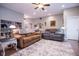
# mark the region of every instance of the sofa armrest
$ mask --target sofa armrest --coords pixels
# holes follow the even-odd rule
[[[23,41],[24,41],[22,37],[21,38],[16,40],[18,41],[17,44],[18,42],[18,47],[23,48]]]

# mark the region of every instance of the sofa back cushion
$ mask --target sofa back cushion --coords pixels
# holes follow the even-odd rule
[[[58,30],[56,29],[46,29],[46,32],[56,32]]]
[[[32,32],[34,33],[30,33],[33,35],[40,35],[40,32]]]
[[[32,36],[31,33],[29,33],[25,36]]]

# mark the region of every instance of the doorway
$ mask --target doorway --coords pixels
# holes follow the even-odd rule
[[[79,29],[78,31],[79,27],[79,16],[70,16],[68,17],[67,17],[65,21],[66,21],[66,25],[65,23],[66,27],[65,25],[66,29],[66,37],[67,39],[78,40],[78,35]]]

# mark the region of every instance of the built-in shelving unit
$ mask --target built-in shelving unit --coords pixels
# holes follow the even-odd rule
[[[8,38],[11,37],[11,29],[9,27],[10,25],[14,25],[18,28],[22,28],[22,23],[20,22],[15,22],[6,20],[0,19],[0,39],[4,38]]]

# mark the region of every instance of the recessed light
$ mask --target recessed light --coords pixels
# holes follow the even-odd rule
[[[62,5],[63,9],[65,6],[66,5]]]
[[[32,14],[35,15],[37,13],[35,12]]]
[[[47,10],[44,10],[44,12],[47,12]]]
[[[24,18],[29,18],[29,16],[25,15],[24,14]]]
[[[52,14],[47,14],[50,15]]]

